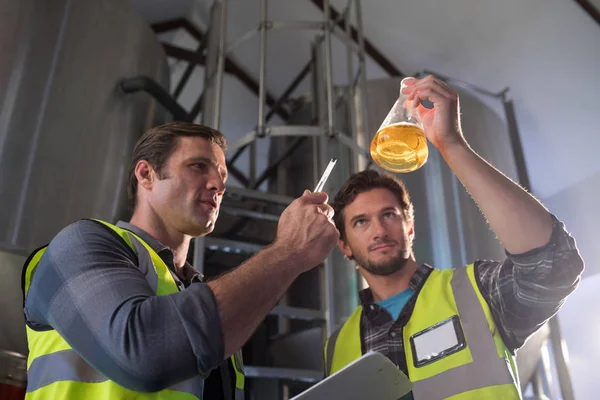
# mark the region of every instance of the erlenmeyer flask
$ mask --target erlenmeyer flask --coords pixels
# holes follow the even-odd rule
[[[402,93],[402,89],[405,87],[403,78],[399,97],[387,115],[373,139],[370,146],[370,153],[375,163],[387,170],[401,173],[414,171],[424,165],[428,157],[428,149],[427,142],[422,125],[413,113],[412,102],[407,100],[408,96]]]

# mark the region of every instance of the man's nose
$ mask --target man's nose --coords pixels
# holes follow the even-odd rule
[[[374,219],[371,226],[372,234],[374,239],[381,239],[386,237],[387,235],[387,230],[379,219]]]
[[[225,188],[225,183],[223,179],[219,173],[212,173],[209,178],[207,182],[207,186],[208,190],[215,191],[220,195],[224,194]]]

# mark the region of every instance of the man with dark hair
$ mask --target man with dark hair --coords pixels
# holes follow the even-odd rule
[[[226,139],[222,133],[210,127],[183,122],[176,121],[168,124],[158,126],[148,130],[138,142],[135,146],[128,172],[128,195],[131,210],[134,211],[136,206],[138,181],[135,176],[135,169],[139,161],[145,160],[153,166],[160,179],[163,179],[163,169],[169,157],[174,151],[180,137],[200,137],[205,139],[212,144],[216,144],[223,152],[227,151]]]
[[[471,264],[453,269],[439,270],[416,262],[412,249],[414,234],[413,207],[404,185],[393,177],[370,170],[352,175],[333,200],[335,222],[340,234],[339,247],[347,258],[353,260],[370,287],[360,293],[361,304],[343,326],[330,337],[325,349],[325,366],[327,375],[336,372],[368,351],[383,352],[413,381],[414,389],[406,398],[423,399],[520,399],[521,395],[514,356],[525,340],[557,312],[567,297],[577,286],[584,266],[573,239],[566,231],[565,227],[532,196],[477,155],[466,142],[461,132],[458,95],[442,81],[430,76],[423,79],[406,79],[407,88],[403,89],[420,113],[426,137],[440,152],[446,162],[474,199],[507,252],[507,258],[500,261],[478,260]],[[435,106],[429,110],[419,103],[428,98]]]
[[[225,155],[226,142],[221,132],[190,123],[174,122],[151,129],[136,144],[129,174],[129,191],[133,214],[129,223],[120,222],[115,225],[99,220],[81,220],[63,229],[48,245],[34,252],[26,263],[23,276],[24,303],[29,350],[27,399],[212,399],[218,397],[204,392],[204,380],[218,365],[221,373],[221,399],[244,399],[244,375],[239,350],[296,277],[322,262],[335,246],[340,235],[332,221],[333,209],[326,204],[327,194],[306,192],[289,205],[281,215],[275,241],[234,270],[208,283],[186,260],[192,238],[206,235],[213,231],[225,189],[227,174]]]

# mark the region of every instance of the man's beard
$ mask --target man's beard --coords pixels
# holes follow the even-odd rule
[[[406,265],[410,257],[410,252],[404,249],[399,251],[397,255],[386,261],[377,263],[370,261],[367,257],[363,257],[363,255],[358,253],[354,254],[355,262],[371,274],[378,276],[388,276],[402,270]]]

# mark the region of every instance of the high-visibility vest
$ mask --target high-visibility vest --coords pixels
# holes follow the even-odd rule
[[[127,389],[106,377],[94,369],[75,352],[56,330],[36,331],[27,326],[26,328],[29,350],[27,366],[27,387],[26,400],[88,399],[185,400],[202,399],[203,379],[197,376],[168,388],[154,393],[141,393]],[[152,285],[157,296],[168,295],[180,291],[166,264],[154,250],[138,236],[129,231],[103,221],[96,220],[119,235],[130,248],[137,254],[138,258],[150,260],[155,268],[150,270],[150,274],[155,273],[150,280],[156,283]],[[23,274],[23,292],[26,297],[37,266],[47,246],[44,246],[31,254],[25,263]],[[230,358],[236,376],[235,389],[235,400],[244,400],[244,383],[243,366],[240,352]]]
[[[474,276],[474,264],[452,270],[432,270],[418,294],[413,312],[402,331],[408,375],[414,385],[413,392],[414,400],[521,399],[521,395],[515,358],[505,345],[494,322],[490,309],[480,292]],[[325,366],[327,374],[333,374],[362,355],[360,325],[362,307],[358,307],[344,325],[330,337],[325,347]]]

